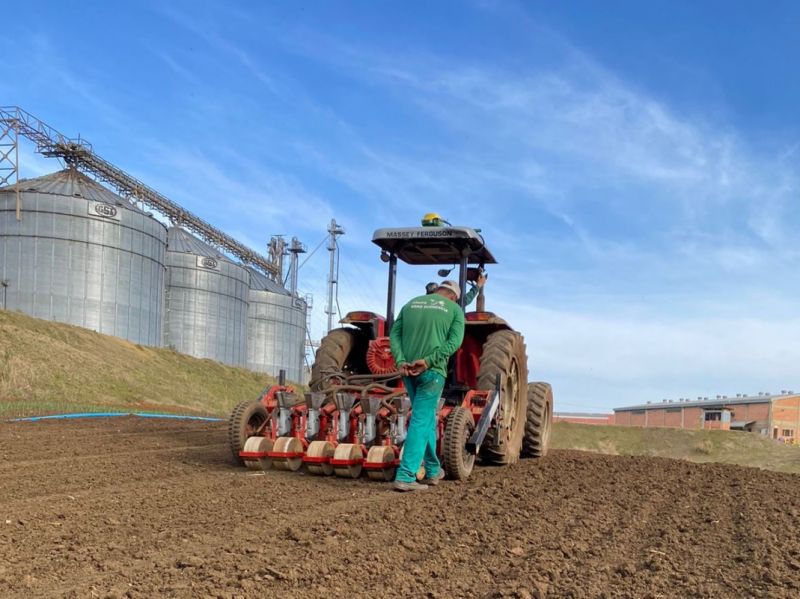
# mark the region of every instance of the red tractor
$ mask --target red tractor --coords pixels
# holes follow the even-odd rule
[[[358,477],[364,469],[372,479],[393,480],[405,437],[411,406],[390,351],[388,333],[394,320],[397,261],[413,265],[443,265],[457,267],[463,309],[468,281],[477,279],[487,264],[497,263],[477,230],[468,227],[426,226],[409,228],[379,229],[372,238],[381,250],[381,259],[389,265],[387,317],[366,311],[350,312],[341,322],[346,326],[330,331],[321,342],[311,374],[310,392],[302,396],[283,384],[267,390],[258,401],[238,405],[230,418],[229,439],[234,458],[252,467],[297,470],[305,463],[310,473]],[[465,313],[465,336],[461,347],[450,360],[449,373],[438,412],[438,452],[448,479],[467,479],[478,457],[485,464],[510,464],[522,457],[542,457],[547,450],[552,418],[552,391],[549,383],[527,383],[527,359],[523,337],[498,316],[485,310],[483,291],[478,292],[477,311]]]

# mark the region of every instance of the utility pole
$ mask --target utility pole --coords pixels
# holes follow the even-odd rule
[[[330,254],[330,262],[328,282],[328,294],[326,312],[328,316],[327,325],[327,330],[330,331],[333,327],[333,317],[335,313],[334,306],[334,291],[338,289],[338,265],[339,257],[337,241],[337,237],[345,233],[344,229],[338,225],[334,219],[332,219],[328,228],[329,239],[327,248]]]
[[[293,297],[298,295],[298,281],[299,259],[299,254],[307,252],[306,247],[295,237],[293,237],[289,246],[288,251],[290,255],[289,276],[289,290]]]

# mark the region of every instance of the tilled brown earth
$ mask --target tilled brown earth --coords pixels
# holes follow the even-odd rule
[[[576,452],[556,452],[542,461],[524,461],[510,468],[480,468],[467,483],[446,482],[424,493],[399,495],[385,484],[276,472],[258,474],[229,464],[223,424],[119,419],[0,424],[0,597],[519,597],[800,597],[800,477],[730,466],[693,464],[663,459],[601,456]]]

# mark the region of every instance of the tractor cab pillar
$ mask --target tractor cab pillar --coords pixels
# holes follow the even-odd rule
[[[466,288],[468,269],[468,259],[471,252],[467,249],[462,251],[459,264],[459,287],[460,291],[459,304],[462,310],[465,311],[466,306],[465,302],[467,289]]]
[[[397,262],[397,255],[394,253],[387,254],[383,253],[381,257],[389,262],[389,270],[387,296],[386,325],[386,334],[388,335],[391,331],[394,321],[395,302],[396,290]]]

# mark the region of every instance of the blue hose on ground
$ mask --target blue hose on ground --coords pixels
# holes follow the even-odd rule
[[[77,413],[50,415],[20,418],[15,418],[10,421],[15,422],[23,421],[34,422],[44,420],[75,419],[80,418],[114,417],[129,416],[133,416],[145,418],[157,418],[187,420],[212,421],[220,421],[224,419],[220,418],[184,415],[158,413],[138,412],[92,412],[90,413]]]

